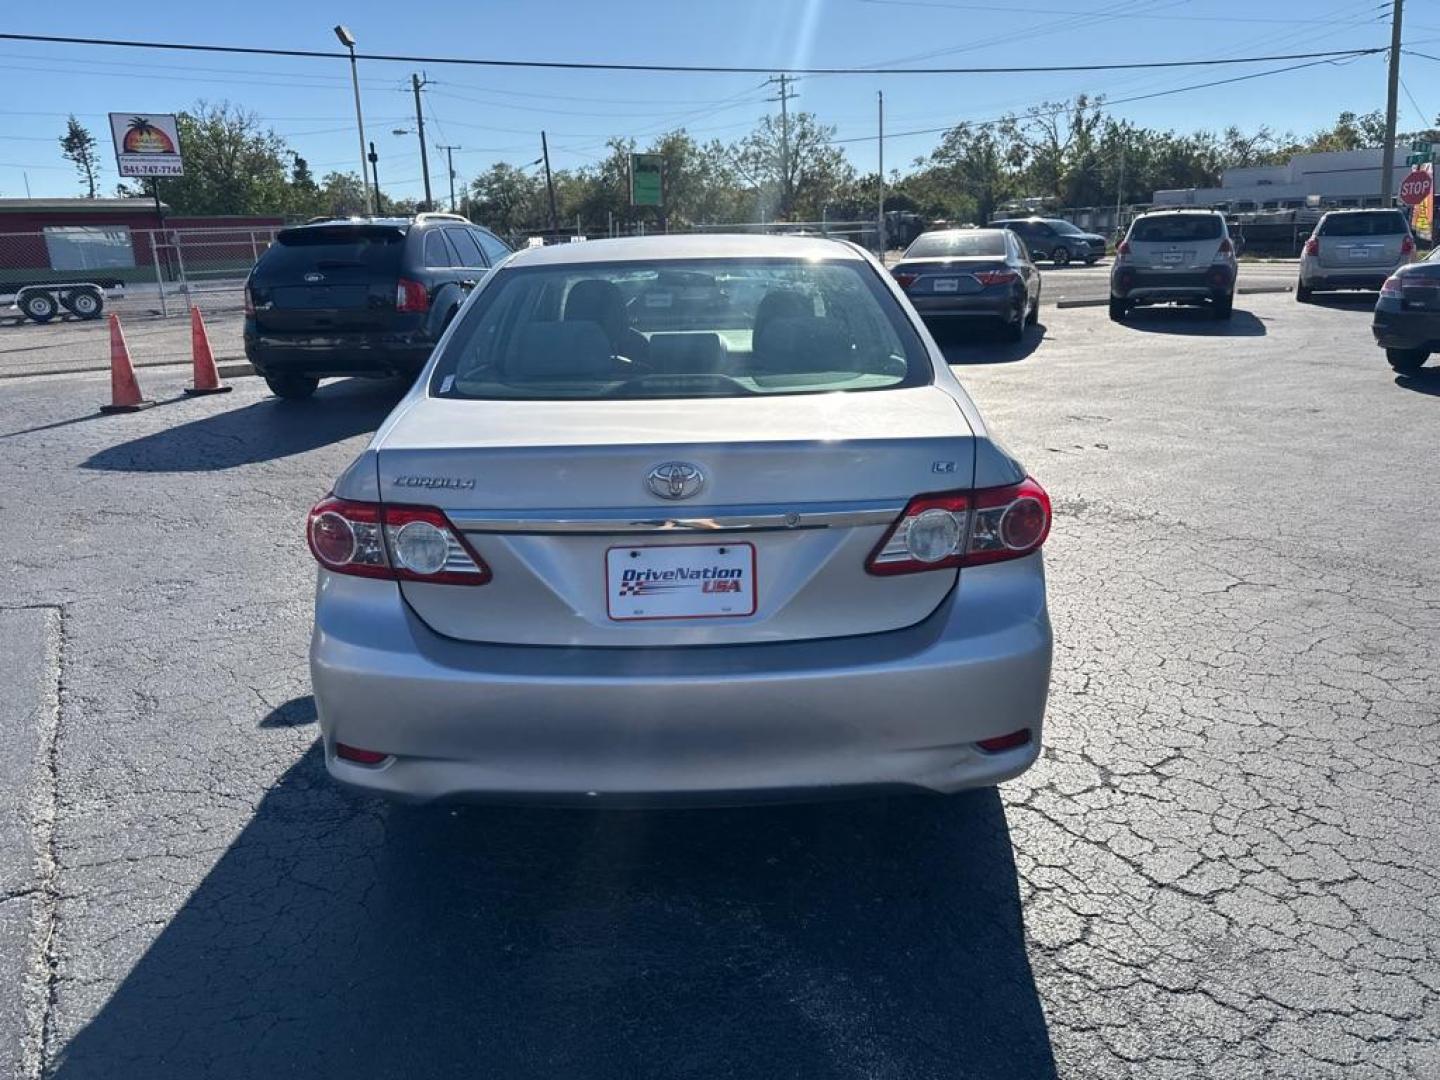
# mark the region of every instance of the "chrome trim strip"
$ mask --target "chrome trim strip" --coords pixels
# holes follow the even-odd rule
[[[726,512],[709,515],[692,513],[682,517],[647,517],[645,510],[595,512],[559,511],[533,511],[520,516],[512,512],[451,512],[448,517],[461,532],[469,533],[602,535],[677,532],[703,533],[806,530],[891,525],[904,509],[904,504],[866,504],[841,506],[802,504],[790,511],[771,508],[724,508]]]

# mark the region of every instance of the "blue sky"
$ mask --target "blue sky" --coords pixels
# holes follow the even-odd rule
[[[369,0],[332,4],[249,0],[244,4],[155,3],[139,6],[72,0],[47,18],[42,7],[23,5],[4,21],[7,31],[316,49],[338,48],[330,27],[341,20],[351,27],[362,51],[507,58],[762,66],[909,66],[1055,65],[1302,52],[1388,44],[1388,24],[1377,0],[1022,0],[1006,6],[963,0],[590,0],[538,0],[409,6]],[[0,42],[0,197],[35,196],[77,194],[76,179],[55,144],[67,112],[77,113],[103,141],[106,191],[116,182],[104,114],[109,111],[176,111],[202,98],[231,101],[256,112],[310,162],[316,174],[357,166],[349,72],[344,62]],[[459,67],[427,64],[427,142],[458,144],[456,171],[468,178],[499,159],[525,164],[538,156],[539,130],[548,130],[555,167],[574,167],[598,160],[609,135],[649,136],[682,125],[701,138],[736,139],[775,106],[762,76],[570,72]],[[1115,98],[1138,96],[1282,64],[1219,69],[1069,74],[809,77],[799,80],[795,105],[836,126],[857,169],[874,169],[876,91],[886,94],[887,133],[940,127],[1090,90]],[[1384,105],[1384,59],[1376,56],[1118,106],[1115,111],[1141,124],[1189,129],[1234,124],[1306,131],[1329,121],[1342,109],[1367,110]],[[407,64],[369,62],[360,67],[367,134],[378,145],[382,188],[396,197],[421,193],[417,138],[391,132],[415,124]],[[1416,126],[1440,113],[1440,62],[1404,57],[1401,127]],[[1440,55],[1440,0],[1408,0],[1405,40],[1415,48]],[[905,166],[935,145],[935,133],[886,138],[887,167]],[[444,191],[444,156],[432,149],[430,167],[438,198]]]

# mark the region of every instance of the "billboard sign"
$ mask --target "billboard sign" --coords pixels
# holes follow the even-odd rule
[[[109,113],[119,175],[123,177],[178,177],[184,174],[177,120],[173,114]]]
[[[664,187],[663,183],[664,159],[661,154],[630,154],[630,201],[632,206],[649,206],[660,207],[664,205]]]

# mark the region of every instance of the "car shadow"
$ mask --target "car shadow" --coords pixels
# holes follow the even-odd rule
[[[1023,339],[1018,342],[1007,340],[999,328],[978,324],[936,329],[931,327],[932,335],[949,365],[975,365],[1013,363],[1026,359],[1040,347],[1048,331],[1042,322],[1026,329]]]
[[[813,806],[644,812],[398,807],[344,794],[327,781],[318,743],[269,790],[250,821],[87,1025],[59,1050],[49,1075],[64,1080],[190,1080],[201,1075],[373,1078],[406,1076],[583,1077],[953,1076],[1038,1080],[1057,1076],[1048,1034],[1026,952],[1019,891],[1003,804],[994,788],[950,798],[905,797]]]
[[[1408,390],[1425,395],[1440,397],[1440,367],[1428,367],[1412,374],[1397,375],[1394,381],[1396,385]]]
[[[1133,309],[1126,315],[1123,326],[1150,333],[1232,337],[1258,337],[1267,335],[1266,325],[1250,312],[1235,308],[1228,320],[1216,319],[1208,308],[1175,306],[1147,306]]]
[[[401,381],[350,379],[323,385],[312,399],[292,401],[269,397],[240,408],[221,411],[103,449],[84,461],[83,468],[106,471],[166,473],[221,470],[299,454],[376,429],[409,387]]]

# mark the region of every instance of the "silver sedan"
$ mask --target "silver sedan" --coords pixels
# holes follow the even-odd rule
[[[409,393],[309,517],[308,540],[320,566],[310,667],[329,771],[342,784],[408,800],[516,798],[560,802],[738,802],[892,789],[949,792],[1012,778],[1038,757],[1052,648],[1041,551],[1052,517],[1046,491],[995,441],[897,284],[857,246],[822,239],[696,236],[603,241],[526,250],[509,259],[477,288]]]

